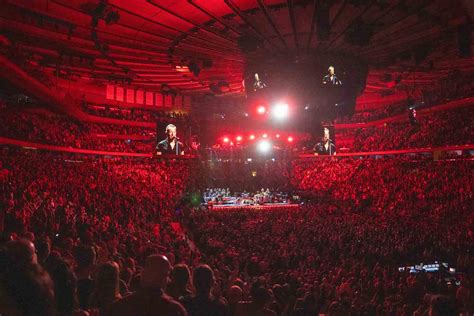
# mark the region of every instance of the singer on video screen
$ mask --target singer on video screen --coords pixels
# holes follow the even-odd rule
[[[314,148],[315,152],[315,154],[320,155],[335,155],[336,153],[336,147],[334,142],[330,137],[330,132],[328,128],[324,128],[324,135],[322,139],[322,142],[316,144]]]
[[[177,136],[177,130],[176,126],[172,124],[168,124],[165,131],[167,137],[163,140],[158,143],[156,147],[157,155],[167,154],[170,155],[184,155],[184,143],[180,142]]]
[[[328,85],[341,86],[342,84],[342,83],[338,78],[335,73],[335,69],[334,66],[330,66],[328,69],[328,74],[324,77],[322,82],[324,85]]]

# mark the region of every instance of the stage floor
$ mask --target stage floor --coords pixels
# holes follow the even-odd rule
[[[233,204],[229,204],[207,205],[208,209],[211,210],[228,210],[247,209],[270,210],[280,208],[290,208],[299,209],[300,204],[280,203],[264,203],[266,204],[249,205]]]

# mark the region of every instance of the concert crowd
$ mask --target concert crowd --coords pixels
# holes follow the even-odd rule
[[[129,158],[113,159],[86,158],[82,156],[2,149],[0,175],[6,230],[2,237],[1,262],[2,292],[8,300],[4,307],[20,310],[22,315],[138,315],[147,309],[167,315],[328,315],[423,315],[430,310],[442,315],[455,315],[473,312],[474,278],[472,194],[472,163],[468,161],[412,161],[404,159],[366,160],[349,159],[293,162],[287,181],[308,198],[300,210],[282,208],[269,211],[242,210],[218,212],[193,210],[178,203],[184,192],[198,188],[196,166],[184,160],[144,161]],[[398,272],[400,266],[437,261],[447,261],[457,272],[448,282],[444,273],[418,273]],[[164,254],[168,260],[152,254]]]

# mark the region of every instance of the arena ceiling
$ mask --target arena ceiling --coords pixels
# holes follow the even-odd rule
[[[403,51],[452,36],[460,22],[466,15],[466,8],[461,1],[433,0],[285,0],[59,0],[6,0],[1,10],[2,44],[13,58],[21,59],[47,73],[73,78],[87,78],[102,82],[121,82],[144,88],[167,87],[183,93],[200,93],[241,94],[243,73],[248,61],[256,58],[295,59],[308,57],[317,52],[344,52],[365,58],[372,66],[391,63]]]

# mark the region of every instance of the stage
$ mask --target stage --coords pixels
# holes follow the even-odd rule
[[[247,204],[203,204],[203,206],[209,208],[207,209],[212,211],[235,210],[246,209],[259,210],[266,210],[283,209],[281,208],[290,209],[294,209],[296,210],[300,208],[300,204],[280,203],[265,203],[263,204],[255,204],[251,205]]]

